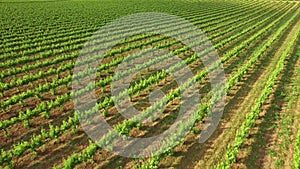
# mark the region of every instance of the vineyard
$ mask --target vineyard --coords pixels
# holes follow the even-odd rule
[[[0,5],[0,47],[0,169],[12,168],[21,169],[27,168],[84,169],[100,168],[107,169],[136,169],[170,168],[181,169],[194,168],[198,169],[207,168],[283,168],[300,169],[300,1],[197,0],[26,0],[1,0]],[[198,54],[183,42],[195,38],[189,26],[163,18],[156,19],[149,17],[146,25],[155,33],[140,33],[130,34],[133,28],[122,25],[108,28],[113,32],[118,32],[121,37],[130,36],[118,39],[108,36],[104,41],[111,42],[118,41],[103,57],[98,67],[76,72],[77,67],[88,65],[98,59],[78,61],[83,53],[99,55],[96,50],[101,46],[102,41],[95,41],[95,45],[86,50],[86,44],[96,32],[114,20],[134,14],[151,12],[162,13],[180,17],[192,24],[204,33],[214,49],[205,49]],[[168,141],[151,145],[146,142],[143,148],[157,146],[160,153],[145,157],[126,157],[113,152],[123,146],[131,149],[135,146],[134,142],[123,143],[116,141],[115,135],[104,127],[87,128],[98,122],[96,118],[103,118],[121,138],[150,138],[168,131],[176,122],[183,104],[188,104],[195,121],[181,120],[176,131],[169,136]],[[214,114],[213,107],[225,92],[225,101],[219,123],[206,141],[200,142],[206,124]],[[225,77],[224,91],[214,92],[210,72],[221,64]],[[129,119],[119,112],[121,108],[116,102],[125,102],[128,96],[131,106],[140,112]],[[189,89],[191,83],[195,83],[199,91],[196,99],[185,103],[181,92]],[[79,113],[77,105],[86,105],[83,100],[74,98],[88,98],[91,92],[96,96],[96,103],[83,113]],[[114,82],[122,77],[128,80],[135,71],[140,72],[134,75],[126,89],[114,91]],[[208,69],[200,57],[211,56],[215,50],[221,61]],[[128,63],[132,68],[118,72],[120,65],[129,60],[138,60],[145,55],[151,59],[135,64]],[[172,74],[184,74],[187,65],[193,76],[179,84]],[[84,83],[80,80],[89,77],[92,72],[96,75],[94,81],[77,90],[74,86]],[[101,133],[102,137],[97,140],[92,139],[86,129],[90,132]],[[153,48],[167,51],[170,53],[151,55]],[[152,68],[156,63],[167,67],[163,71]],[[162,91],[163,98],[151,98],[156,91]],[[154,32],[165,29],[172,37]],[[207,41],[194,41],[191,46],[199,46]],[[82,123],[83,115],[90,118],[87,124]],[[181,134],[187,127],[191,126],[185,136]],[[141,24],[137,19],[132,24]],[[147,118],[152,120],[145,122],[141,121]],[[173,38],[182,36],[184,40]],[[175,59],[175,54],[180,62]]]

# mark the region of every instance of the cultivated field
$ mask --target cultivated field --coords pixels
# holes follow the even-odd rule
[[[296,1],[192,0],[17,0],[0,0],[0,7],[0,132],[0,168],[32,169],[61,168],[76,168],[80,169],[101,168],[107,169],[136,168],[150,169],[155,168],[197,169],[208,168],[300,168],[300,2]],[[135,76],[128,89],[132,105],[140,112],[140,116],[151,116],[159,109],[157,105],[165,103],[163,99],[156,99],[154,104],[150,101],[151,91],[162,90],[166,97],[164,110],[154,121],[142,123],[123,117],[114,103],[111,84],[118,65],[130,57],[139,57],[151,47],[167,50],[180,58],[191,69],[201,97],[199,105],[194,113],[196,119],[191,130],[182,139],[176,140],[176,133],[171,137],[177,145],[158,155],[145,158],[134,158],[124,157],[102,147],[114,139],[108,132],[96,142],[88,136],[81,124],[79,115],[74,106],[73,80],[78,76],[86,76],[88,72],[74,75],[74,67],[83,47],[93,34],[107,23],[124,16],[144,12],[159,12],[175,15],[187,20],[203,31],[218,52],[226,77],[226,100],[222,119],[209,139],[203,143],[198,142],[204,124],[212,113],[211,108],[213,103],[220,99],[212,92],[207,70],[198,56],[180,40],[159,34],[137,34],[121,40],[107,53],[96,71],[97,75],[94,85],[98,111],[90,111],[86,114],[102,116],[120,135],[138,138],[150,137],[164,133],[175,121],[183,102],[179,92],[184,90],[169,73],[147,68],[156,62],[162,62],[169,57],[162,55],[133,66],[147,65],[145,69]],[[153,21],[153,27],[166,26],[171,31],[186,30],[175,23]],[[182,68],[179,63],[169,69],[173,72],[180,72]],[[92,90],[90,86],[85,86],[82,90],[83,95]],[[128,75],[132,72],[126,69],[123,74]],[[121,101],[124,97],[120,92],[118,97]],[[124,28],[113,28],[120,31]],[[124,146],[134,146],[130,144]]]

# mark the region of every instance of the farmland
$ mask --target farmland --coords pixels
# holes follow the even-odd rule
[[[287,1],[197,0],[54,0],[1,0],[0,5],[0,47],[0,168],[63,168],[67,169],[76,168],[119,168],[141,168],[145,169],[158,168],[291,168],[300,169],[300,1]],[[167,143],[157,143],[159,154],[143,157],[128,157],[115,153],[120,147],[130,148],[134,146],[134,142],[118,142],[112,132],[93,124],[101,117],[126,141],[128,137],[144,139],[159,135],[173,126],[184,104],[194,108],[189,109],[195,120],[178,123],[177,130],[182,131],[188,128],[188,132],[182,136],[180,132],[172,132]],[[121,25],[109,27],[110,23],[120,18],[136,14],[152,15],[155,13],[161,13],[179,17],[190,23],[203,32],[214,49],[205,49],[198,54],[185,42],[194,38],[191,27],[168,19],[149,17],[145,23],[133,19],[131,27]],[[108,43],[119,40],[101,59],[101,65],[81,71],[79,68],[91,64],[92,60],[84,60],[83,54],[98,56],[96,51],[103,41],[98,41],[92,46],[86,45],[105,26],[109,26],[108,36],[117,32],[121,35],[109,36],[104,40]],[[212,70],[221,65],[225,77],[224,92],[214,92],[210,73],[201,57],[213,55],[215,50],[219,58],[219,63],[212,66]],[[200,143],[205,126],[214,114],[213,108],[215,103],[220,101],[225,92],[225,101],[222,109],[222,116],[208,139]],[[149,55],[153,48],[167,51],[172,54],[158,54],[137,64],[125,64],[133,68],[117,72],[122,63]],[[128,93],[130,104],[139,112],[134,118],[127,118],[119,111],[124,109],[116,101],[126,101]],[[199,91],[196,99],[185,102],[181,92],[188,89],[191,83],[195,83]],[[122,77],[126,80],[137,71],[127,89],[114,91],[112,84]],[[172,73],[180,74],[185,72],[186,65],[193,75],[180,85]],[[142,33],[130,34],[135,24],[149,27],[155,33]],[[80,113],[79,109],[90,103],[84,103],[91,93],[97,97],[91,109]],[[152,67],[155,63],[167,64],[165,71],[158,70]],[[89,132],[101,133],[102,137],[96,140],[90,137]],[[164,98],[152,98],[158,90],[163,92]],[[165,30],[174,36],[163,35],[155,32]],[[94,82],[88,84],[90,74],[95,74]],[[206,40],[192,42],[194,46],[201,45]],[[89,120],[86,124],[82,116],[87,116]],[[77,90],[78,84],[86,84]],[[152,121],[142,122],[146,117]],[[154,145],[145,144],[144,149]],[[172,144],[171,148],[165,148],[168,144]],[[182,36],[183,40],[173,38]],[[177,62],[174,55],[181,61]],[[124,39],[126,33],[130,35]]]

